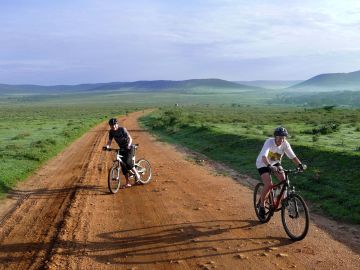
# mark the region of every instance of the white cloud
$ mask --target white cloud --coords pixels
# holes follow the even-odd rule
[[[101,75],[98,80],[159,79],[208,76],[236,79],[237,72],[230,69],[247,69],[247,76],[260,79],[270,74],[279,78],[286,74],[289,68],[293,68],[293,74],[298,74],[302,70],[298,78],[309,75],[301,67],[290,62],[296,59],[307,67],[315,75],[322,72],[320,65],[310,63],[326,58],[327,65],[347,69],[357,69],[355,61],[349,55],[357,55],[360,50],[360,1],[325,0],[315,1],[304,0],[286,1],[197,0],[180,2],[160,0],[123,1],[107,0],[60,1],[55,3],[31,0],[27,1],[14,0],[13,5],[0,3],[0,64],[10,60],[17,64],[8,64],[6,74],[1,76],[0,80],[14,80],[25,70],[37,74],[45,69],[51,78],[51,70],[59,76],[60,72],[68,73],[66,69],[76,72],[81,69],[79,76],[84,76],[88,68],[89,76],[79,78],[79,82]]]

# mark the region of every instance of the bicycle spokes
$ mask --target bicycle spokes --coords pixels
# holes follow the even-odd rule
[[[309,224],[309,214],[308,209],[303,199],[299,195],[295,194],[290,198],[289,198],[282,208],[281,215],[282,213],[282,222],[285,230],[291,239],[295,240],[299,240],[303,239],[306,235],[308,230]]]
[[[298,218],[299,216],[299,209],[296,201],[293,197],[293,199],[290,199],[288,205],[288,213],[290,218]]]
[[[261,198],[261,194],[264,186],[263,183],[259,183],[255,188],[253,200],[254,204],[255,211],[258,218],[262,223],[268,222],[270,219],[273,213],[273,208],[271,202],[269,201],[269,197],[265,202],[265,219],[261,218],[261,217],[259,214]]]
[[[138,161],[136,165],[136,168],[140,175],[140,182],[144,184],[148,183],[151,180],[152,176],[151,166],[149,162],[150,161],[144,160],[146,159],[142,159]]]
[[[108,178],[108,186],[111,193],[115,193],[119,190],[120,186],[120,172],[121,170],[119,166],[115,166],[114,164],[114,166],[110,168]]]

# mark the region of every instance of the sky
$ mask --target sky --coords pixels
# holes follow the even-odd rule
[[[253,0],[249,1],[237,0],[78,0],[0,0],[0,83],[15,84],[36,84],[45,85],[147,80],[181,80],[197,78],[218,78],[233,81],[268,80],[304,80],[322,73],[349,72],[360,70],[360,1],[356,0],[291,0]]]

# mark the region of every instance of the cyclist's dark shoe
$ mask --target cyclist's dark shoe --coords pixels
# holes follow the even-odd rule
[[[259,207],[259,215],[260,219],[265,220],[265,208],[263,207]]]

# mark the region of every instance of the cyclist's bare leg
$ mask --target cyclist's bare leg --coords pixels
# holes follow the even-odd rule
[[[261,195],[261,206],[264,208],[266,199],[269,194],[270,188],[271,190],[272,182],[271,177],[269,173],[263,173],[261,176],[262,182],[263,180],[264,186],[263,191]],[[285,180],[285,174],[282,172],[275,172],[274,174],[280,183],[281,182]]]
[[[127,173],[125,174],[125,178],[126,182],[125,185],[128,185],[129,183],[129,174]]]
[[[268,196],[270,190],[272,185],[272,182],[271,177],[269,173],[263,173],[261,176],[262,182],[264,183],[264,187],[262,191],[261,197],[261,201],[260,203],[263,208],[265,205],[265,201]]]
[[[279,182],[281,182],[285,180],[285,174],[282,172],[277,172],[273,174],[277,177],[277,178]]]
[[[140,176],[138,172],[134,166],[131,170],[134,175],[135,175],[136,180],[137,182],[140,178]]]

